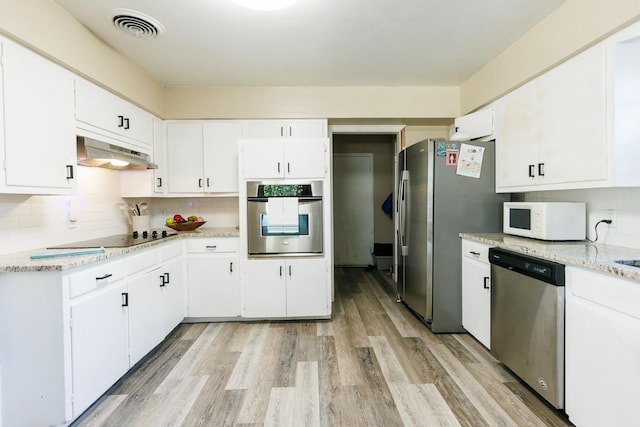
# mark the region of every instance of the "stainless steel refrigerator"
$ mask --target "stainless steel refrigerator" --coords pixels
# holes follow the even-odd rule
[[[399,187],[396,196],[397,203],[398,227],[397,231],[398,297],[436,333],[464,332],[461,320],[461,246],[460,232],[500,232],[502,228],[502,202],[509,200],[509,195],[495,194],[495,151],[493,142],[454,142],[435,140],[425,140],[412,145],[401,151],[399,158]]]

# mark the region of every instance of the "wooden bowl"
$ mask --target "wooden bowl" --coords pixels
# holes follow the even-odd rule
[[[166,224],[164,225],[168,227],[178,231],[190,231],[194,230],[202,225],[206,223],[206,221],[197,222],[192,222],[176,223],[170,224]]]

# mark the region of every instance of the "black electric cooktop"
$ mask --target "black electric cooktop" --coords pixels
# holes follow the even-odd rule
[[[151,230],[150,232],[127,234],[123,234],[115,235],[60,245],[48,247],[46,249],[69,249],[92,248],[97,248],[101,247],[106,248],[116,248],[129,247],[148,242],[159,240],[177,234],[176,232],[169,231],[165,230]]]

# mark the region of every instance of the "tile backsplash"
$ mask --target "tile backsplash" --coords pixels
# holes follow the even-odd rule
[[[589,239],[595,239],[594,225],[601,219],[610,219],[614,222],[610,225],[603,223],[598,226],[598,243],[615,245],[627,247],[640,248],[640,188],[604,188],[600,189],[590,189],[532,192],[514,195],[514,200],[537,201],[570,201],[585,202],[587,206],[587,230]]]
[[[165,217],[177,214],[202,216],[207,222],[204,227],[234,227],[238,225],[238,199],[233,197],[221,198],[184,198],[124,199],[120,197],[120,186],[118,172],[106,169],[86,167],[77,167],[78,187],[75,195],[46,195],[40,196],[0,194],[0,254],[43,248],[47,246],[131,232],[131,223],[129,213],[123,208],[125,204],[147,201],[151,215],[151,227],[156,228],[163,228]]]

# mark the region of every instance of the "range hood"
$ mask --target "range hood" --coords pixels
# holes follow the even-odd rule
[[[77,139],[77,161],[78,165],[107,168],[116,170],[129,169],[157,169],[157,165],[151,162],[148,154],[143,153],[87,137],[79,137]]]

